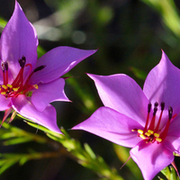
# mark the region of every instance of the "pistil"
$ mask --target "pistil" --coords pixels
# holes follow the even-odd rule
[[[161,111],[160,115],[157,126],[156,127],[155,132],[158,132],[160,124],[162,117],[163,112],[165,107],[165,103],[163,101],[161,104]]]
[[[158,109],[158,107],[157,109],[158,105],[157,101],[154,105],[154,110],[152,119],[150,124],[149,129],[152,130],[154,129],[155,125],[156,114]]]
[[[147,129],[149,122],[149,117],[152,105],[150,102],[148,105],[148,112],[145,126],[144,131],[145,133],[147,130]]]

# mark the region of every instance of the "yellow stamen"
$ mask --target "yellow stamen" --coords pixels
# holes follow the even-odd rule
[[[149,130],[148,129],[148,133],[153,134],[154,132],[155,131]]]
[[[158,133],[154,133],[154,137],[159,138],[160,135]]]
[[[142,134],[140,134],[140,137],[143,139],[147,139],[145,138],[147,137]]]
[[[16,93],[18,91],[20,87],[16,88],[13,88],[13,89]]]
[[[7,89],[7,86],[6,85],[2,85],[3,89]]]
[[[38,85],[36,84],[32,86],[36,89],[38,89]]]
[[[156,138],[157,143],[158,142],[162,142],[162,139],[160,138]]]
[[[143,130],[139,129],[138,128],[138,133],[141,134],[143,134]]]
[[[7,87],[12,88],[13,86],[11,84],[7,84]]]
[[[1,92],[2,95],[6,95],[6,92]]]
[[[145,135],[149,137],[151,134],[152,133],[146,132]]]

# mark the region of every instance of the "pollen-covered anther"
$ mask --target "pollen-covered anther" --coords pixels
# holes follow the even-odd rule
[[[148,130],[148,133],[153,134],[155,132],[152,130]]]
[[[14,87],[10,84],[7,84],[8,89],[9,88],[10,88]]]
[[[13,91],[17,92],[18,91],[20,87],[16,87],[18,88],[12,88]]]
[[[154,137],[156,137],[156,139],[160,137],[160,134],[156,133],[154,133]]]
[[[143,130],[139,129],[136,131],[140,134],[143,134]]]
[[[150,135],[154,134],[154,131],[153,131],[149,129],[145,134],[146,136],[150,136]]]
[[[37,84],[33,85],[34,88],[37,89],[39,88]]]
[[[147,132],[144,134],[149,137],[150,135],[151,137],[151,133]]]
[[[143,138],[141,139],[146,139],[147,138],[144,134],[140,134],[139,137]]]
[[[162,139],[160,138],[156,138],[156,141],[160,143],[161,141],[162,143]]]
[[[7,86],[6,85],[2,85],[2,88],[6,90],[7,88]]]
[[[154,134],[154,131],[150,130],[149,130],[144,134],[149,137],[150,136]]]

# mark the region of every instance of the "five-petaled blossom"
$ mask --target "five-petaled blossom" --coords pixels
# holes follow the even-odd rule
[[[180,114],[179,116],[180,108],[180,70],[172,64],[164,52],[162,52],[162,57],[160,63],[150,71],[145,81],[143,91],[140,87],[132,78],[124,74],[118,74],[107,76],[94,75],[90,74],[89,75],[94,81],[100,97],[105,107],[101,107],[89,118],[83,122],[75,126],[73,129],[81,129],[90,132],[122,146],[133,148],[130,151],[130,155],[137,164],[141,170],[145,180],[150,180],[161,170],[173,162],[174,159],[173,152],[180,154]]]
[[[3,122],[13,109],[14,110],[21,115],[34,121],[34,122],[44,126],[56,132],[60,132],[56,122],[56,109],[48,103],[55,101],[68,101],[63,89],[65,83],[64,79],[59,77],[66,73],[82,60],[93,54],[96,50],[84,50],[68,47],[57,47],[48,52],[37,60],[37,51],[38,41],[35,29],[27,19],[20,6],[16,0],[15,3],[15,8],[12,16],[2,33],[0,43],[0,61],[1,65],[0,72],[0,111],[6,110]],[[13,112],[11,119],[12,120],[15,114]]]

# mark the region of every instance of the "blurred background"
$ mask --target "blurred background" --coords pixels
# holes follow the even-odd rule
[[[60,102],[53,103],[57,110],[58,114],[58,123],[59,127],[63,126],[67,130],[86,119],[99,107],[102,106],[93,82],[87,77],[86,73],[92,73],[102,75],[108,75],[118,73],[126,73],[137,81],[141,87],[148,72],[158,63],[161,58],[161,49],[163,49],[175,66],[180,67],[180,19],[179,14],[180,2],[171,0],[78,0],[18,0],[28,19],[35,27],[39,38],[39,44],[41,48],[39,51],[39,56],[57,46],[70,46],[83,49],[99,49],[96,53],[79,64],[64,77],[70,77],[66,81],[65,92],[69,98],[74,103]],[[0,179],[5,180],[13,179],[40,180],[95,180],[100,178],[96,174],[80,165],[66,152],[63,150],[59,155],[55,157],[29,161],[22,166],[18,164],[14,165],[5,171],[0,175]],[[102,156],[110,167],[115,167],[123,178],[128,180],[130,179],[139,180],[143,179],[141,173],[135,164],[131,159],[121,170],[120,168],[128,157],[128,149],[122,148],[94,135],[80,131],[68,131],[72,137],[78,139],[83,143],[88,143],[96,154]],[[26,153],[30,151],[43,152],[50,152],[61,151],[62,146],[54,142],[47,145],[34,142],[16,145],[4,146],[2,141],[0,149],[0,153]],[[8,21],[12,14],[14,7],[14,0],[0,0],[0,10],[1,32],[2,32],[4,20]],[[46,136],[43,132],[29,126],[19,118],[11,123],[13,125],[29,132],[43,136]],[[177,158],[175,163],[180,164],[180,159]]]

